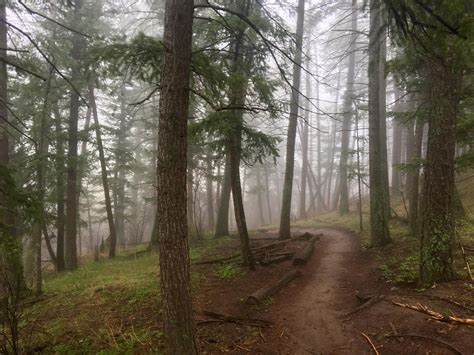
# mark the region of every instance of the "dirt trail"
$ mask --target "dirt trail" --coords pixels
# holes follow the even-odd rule
[[[353,274],[356,270],[351,270],[352,261],[360,255],[359,244],[355,237],[348,233],[331,229],[305,230],[299,232],[323,233],[320,241],[316,246],[316,250],[310,262],[304,268],[305,280],[299,288],[286,295],[285,300],[282,296],[278,301],[284,303],[291,301],[291,307],[280,307],[284,304],[274,304],[281,310],[276,321],[281,327],[282,334],[286,333],[293,342],[292,353],[297,354],[320,353],[324,354],[350,352],[359,346],[359,341],[355,332],[347,330],[342,318],[354,305],[355,299],[354,295],[355,291],[351,285]],[[363,271],[369,273],[368,269]]]
[[[415,291],[390,286],[382,280],[374,257],[361,250],[359,238],[352,233],[333,229],[299,229],[294,231],[297,235],[303,232],[322,233],[321,239],[316,245],[315,252],[307,265],[302,268],[303,276],[301,280],[293,283],[276,297],[269,311],[275,326],[268,336],[271,348],[261,353],[271,354],[374,354],[373,350],[361,333],[368,335],[375,344],[381,354],[453,354],[452,350],[439,342],[441,339],[457,348],[459,353],[474,354],[474,340],[472,330],[468,327],[428,321],[426,315],[397,307],[386,301],[381,301],[349,317],[348,313],[360,305],[355,295],[385,295],[416,304],[418,295]],[[386,335],[394,334],[394,328],[397,334],[417,334],[426,338],[387,338]],[[427,303],[426,298],[419,301],[441,310],[453,309],[444,303]],[[445,291],[444,296],[450,295]]]
[[[306,280],[299,291],[295,291],[290,297],[294,297],[289,308],[284,308],[279,314],[277,322],[282,325],[282,331],[286,332],[295,343],[293,349],[293,354],[304,354],[315,352],[327,354],[332,353],[340,353],[354,348],[354,335],[347,331],[341,319],[354,303],[354,294],[351,290],[351,272],[350,268],[351,262],[359,253],[358,241],[347,233],[334,230],[303,230],[313,233],[323,233],[319,242],[316,246],[316,252],[304,269]]]

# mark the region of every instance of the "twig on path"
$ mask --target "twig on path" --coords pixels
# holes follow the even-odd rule
[[[413,310],[430,315],[431,318],[438,321],[449,323],[453,323],[465,325],[474,325],[474,319],[466,318],[461,318],[454,315],[444,315],[435,311],[429,309],[428,307],[418,303],[418,305],[413,305],[400,303],[392,300],[391,302],[395,305],[400,307],[409,309]]]
[[[467,311],[471,313],[474,313],[474,308],[468,305],[461,303],[450,298],[443,297],[434,295],[422,294],[418,295],[415,296],[417,297],[423,297],[434,300],[444,301],[452,304]]]
[[[360,333],[367,341],[370,345],[374,351],[376,355],[379,355],[379,353],[377,349],[372,341],[365,333],[361,332]]]
[[[427,336],[415,334],[395,334],[391,335],[387,335],[384,337],[391,338],[408,338],[406,337],[425,339],[433,341],[443,345],[449,349],[454,353],[456,354],[463,355],[463,353],[452,345],[448,343],[438,339],[429,337]]]

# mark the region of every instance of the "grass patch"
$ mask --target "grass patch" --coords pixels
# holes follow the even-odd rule
[[[232,279],[244,273],[240,265],[233,263],[229,263],[224,265],[216,267],[214,273],[218,278],[223,279]]]

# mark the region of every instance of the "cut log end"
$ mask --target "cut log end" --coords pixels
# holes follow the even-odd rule
[[[294,266],[298,266],[305,265],[308,261],[312,255],[314,250],[314,245],[317,240],[319,240],[319,235],[315,235],[317,236],[312,236],[310,240],[307,242],[296,252],[295,253],[293,257],[293,264]]]

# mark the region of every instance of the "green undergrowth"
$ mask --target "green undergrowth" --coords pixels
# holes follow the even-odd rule
[[[99,262],[85,259],[77,271],[46,275],[44,279],[44,295],[38,299],[27,300],[21,319],[22,346],[25,351],[64,354],[87,354],[91,353],[104,354],[161,353],[162,335],[160,324],[160,302],[159,261],[158,254],[146,252],[146,244],[120,251],[115,259],[101,258]],[[191,241],[190,258],[192,263],[203,259],[214,258],[236,238],[226,237],[215,239],[207,236],[198,241]],[[215,271],[217,277],[229,279],[242,273],[239,265],[227,264]],[[191,267],[192,288],[195,292],[199,288],[201,279],[200,269]]]
[[[244,272],[239,264],[233,263],[228,263],[221,266],[216,267],[214,271],[214,274],[221,279],[232,279],[238,276],[243,274]]]

